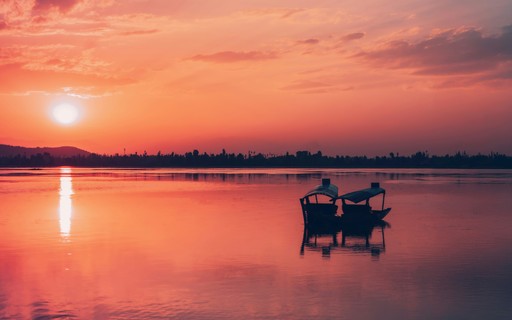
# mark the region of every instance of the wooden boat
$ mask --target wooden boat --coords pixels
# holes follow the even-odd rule
[[[359,190],[342,195],[333,200],[333,204],[337,199],[341,199],[343,215],[344,220],[381,220],[390,212],[391,208],[384,208],[384,205],[386,190],[380,187],[379,183],[372,183],[370,188]],[[382,194],[382,204],[380,210],[373,209],[370,205],[370,199]]]
[[[304,195],[300,200],[305,226],[311,227],[334,226],[339,223],[340,216],[336,215],[338,207],[335,203],[338,197],[338,187],[330,183],[330,179],[322,179],[322,184],[315,187]]]

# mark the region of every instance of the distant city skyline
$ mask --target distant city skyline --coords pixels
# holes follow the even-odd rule
[[[471,1],[338,1],[191,1],[7,0],[0,3],[0,144],[30,147],[74,146],[88,151],[107,154],[188,152],[195,149],[201,152],[218,153],[223,149],[236,153],[255,152],[281,154],[303,150],[331,155],[354,155],[383,156],[391,152],[409,155],[419,151],[440,155],[465,151],[469,154],[497,152],[512,155],[512,117],[512,7],[509,0]]]

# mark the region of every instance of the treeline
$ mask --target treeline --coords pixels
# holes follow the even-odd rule
[[[315,153],[307,151],[298,151],[294,154],[287,153],[283,155],[268,155],[250,152],[246,154],[227,153],[224,149],[220,154],[201,153],[197,150],[183,154],[172,153],[168,154],[159,153],[155,155],[141,154],[136,153],[125,155],[105,155],[93,154],[69,157],[56,157],[46,153],[28,156],[22,155],[0,157],[0,167],[41,167],[64,166],[89,167],[190,167],[208,168],[237,167],[298,168],[512,168],[512,157],[498,153],[469,155],[464,152],[445,156],[430,155],[426,152],[420,152],[407,156],[391,153],[385,156],[370,157],[362,156],[326,156],[319,151]]]

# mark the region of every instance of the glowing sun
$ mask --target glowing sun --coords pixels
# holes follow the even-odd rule
[[[65,103],[53,107],[52,112],[53,118],[59,123],[65,125],[69,125],[73,123],[78,119],[79,113],[77,107],[73,105]]]

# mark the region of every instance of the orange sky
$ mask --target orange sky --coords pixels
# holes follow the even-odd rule
[[[135,152],[183,152],[198,149],[202,152],[245,152],[282,153],[305,149],[332,154],[387,155],[390,151],[407,154],[426,149],[432,154],[453,153],[457,151],[512,153],[512,89],[512,7],[510,0],[354,1],[288,1],[108,0],[1,0],[0,8],[0,143],[27,146],[51,146],[72,145],[98,153]],[[64,101],[80,108],[81,116],[75,124],[66,126],[57,124],[50,115],[52,107]]]

